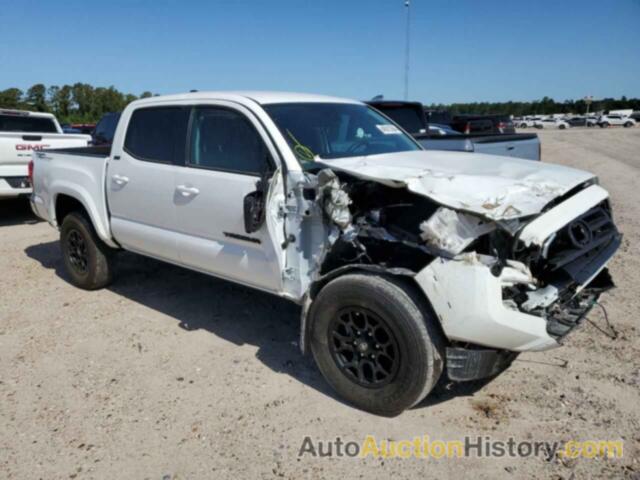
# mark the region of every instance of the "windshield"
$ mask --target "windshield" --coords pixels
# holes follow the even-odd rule
[[[359,104],[304,103],[266,105],[265,109],[286,139],[295,155],[301,163],[313,162],[315,155],[325,159],[334,159],[365,155],[373,155],[396,152],[422,150],[417,143],[386,118],[368,106]]]

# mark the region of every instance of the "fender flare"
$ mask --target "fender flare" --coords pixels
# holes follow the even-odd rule
[[[309,311],[314,299],[324,286],[334,279],[348,273],[357,272],[364,272],[412,278],[416,276],[416,272],[405,268],[386,268],[378,265],[362,264],[349,264],[337,268],[315,279],[310,285],[303,297],[301,302],[302,306],[300,324],[300,333],[299,346],[303,355],[306,355],[310,350],[309,340],[312,323],[308,318]]]
[[[113,248],[121,248],[113,241],[106,216],[102,222],[101,216],[94,202],[92,202],[89,192],[80,185],[70,183],[62,180],[54,183],[50,186],[52,202],[50,202],[49,218],[53,219],[54,225],[59,228],[60,225],[56,216],[56,206],[59,195],[66,195],[78,201],[84,208],[87,213],[92,224],[95,229],[98,236],[104,243]]]

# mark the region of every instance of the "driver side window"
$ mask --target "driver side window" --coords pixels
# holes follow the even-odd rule
[[[259,134],[249,120],[244,117],[241,113],[228,109],[216,107],[196,107],[193,112],[190,143],[190,151],[188,166],[193,167],[233,172],[250,175],[259,175],[269,168],[270,158],[268,150]]]

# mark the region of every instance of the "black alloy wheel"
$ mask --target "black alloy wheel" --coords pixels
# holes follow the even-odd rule
[[[384,386],[394,379],[400,363],[400,352],[397,341],[393,332],[382,318],[373,312],[361,307],[348,307],[340,310],[330,324],[328,342],[331,354],[339,369],[352,381],[362,386],[370,388],[376,388]]]
[[[81,233],[74,229],[67,234],[67,249],[70,265],[80,274],[85,275],[88,270],[88,261],[89,261],[86,243]]]

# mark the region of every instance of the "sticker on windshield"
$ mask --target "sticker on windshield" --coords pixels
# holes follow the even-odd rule
[[[380,124],[375,126],[385,135],[395,134],[399,134],[403,133],[394,125],[388,124]]]

